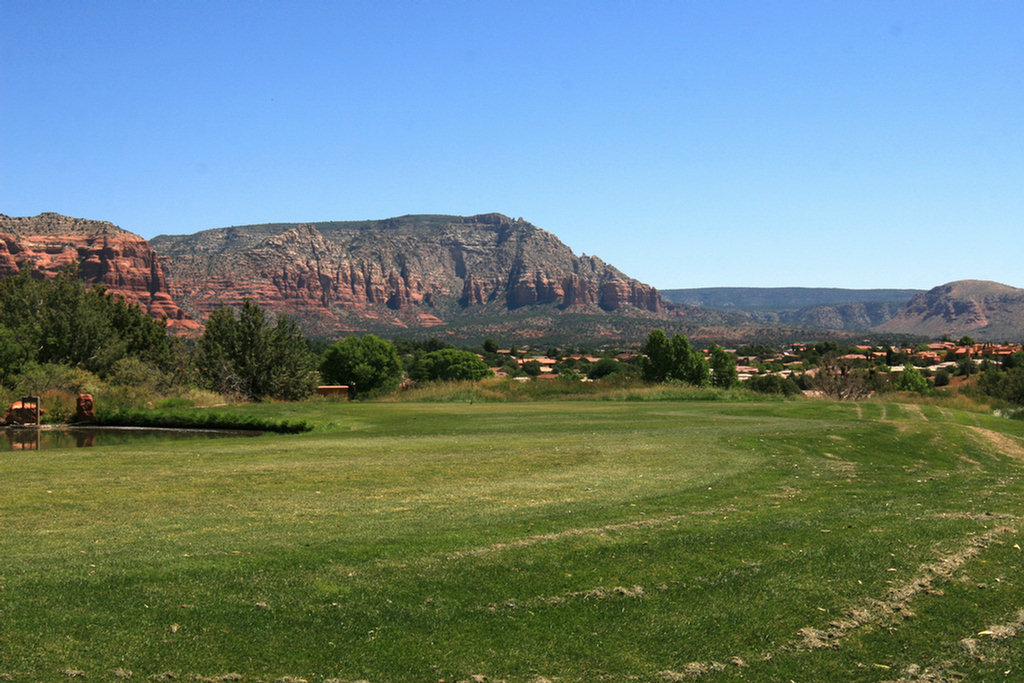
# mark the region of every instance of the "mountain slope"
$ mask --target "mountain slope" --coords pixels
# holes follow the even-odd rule
[[[531,308],[638,316],[670,315],[656,289],[629,277],[594,256],[577,256],[555,236],[525,221],[494,213],[469,217],[443,216],[409,216],[377,221],[255,225],[207,230],[192,235],[158,236],[150,242],[166,261],[173,297],[197,317],[204,317],[220,303],[233,304],[248,296],[269,309],[295,317],[309,333],[328,335],[377,327],[438,325],[464,318],[506,314]]]
[[[31,263],[33,272],[41,276],[53,276],[61,269],[73,263],[77,266],[80,277],[88,284],[102,285],[113,294],[141,307],[154,317],[167,319],[169,329],[181,332],[196,330],[200,326],[182,311],[171,297],[161,261],[142,237],[107,222],[66,217],[55,213],[43,213],[34,217],[10,217],[0,213],[0,277],[16,274],[25,263]]]
[[[967,335],[981,339],[996,341],[1018,341],[1024,338],[1024,290],[994,282],[975,280],[963,280],[945,284],[915,296],[901,313],[877,327],[878,331],[912,334],[936,338],[945,335],[956,337]]]
[[[900,312],[904,305],[921,290],[883,289],[804,288],[798,287],[764,288],[722,287],[711,288],[662,290],[662,297],[674,302],[729,311],[739,311],[759,322],[784,324],[814,330],[859,331],[869,329],[881,324]]]

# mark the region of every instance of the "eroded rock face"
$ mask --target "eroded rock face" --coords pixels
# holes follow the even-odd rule
[[[1019,339],[1024,322],[1024,290],[989,281],[961,280],[942,285],[913,297],[902,312],[878,326],[877,330],[933,337],[948,335],[955,338],[967,335],[986,340],[1003,341]]]
[[[308,333],[337,334],[358,328],[360,319],[400,326],[438,325],[451,318],[475,313],[496,314],[537,306],[576,310],[658,313],[663,305],[656,289],[630,278],[595,257],[577,256],[553,235],[522,220],[514,220],[498,213],[467,217],[441,216],[409,216],[379,221],[262,225],[210,230],[190,235],[157,237],[151,242],[164,258],[174,299],[198,317],[204,317],[222,302],[233,306],[248,296],[265,308],[297,318]]]
[[[0,278],[15,274],[29,261],[34,272],[50,278],[70,263],[77,263],[80,276],[87,284],[103,285],[113,294],[124,298],[128,303],[137,304],[155,318],[167,318],[169,330],[186,332],[199,329],[199,324],[184,312],[172,299],[160,260],[144,238],[106,222],[72,218],[53,213],[44,213],[34,217],[10,217],[0,214]]]

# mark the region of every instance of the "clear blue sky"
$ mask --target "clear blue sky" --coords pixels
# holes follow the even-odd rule
[[[637,278],[663,288],[718,286],[912,287],[925,289],[956,279],[989,279],[1024,288],[1024,3],[1016,1],[824,2],[723,1],[617,2],[532,1],[198,2],[0,1],[0,212],[17,217],[47,211],[110,221],[146,237],[248,223],[384,218],[411,213],[471,214],[494,211],[525,219],[557,235],[578,253],[595,254]]]

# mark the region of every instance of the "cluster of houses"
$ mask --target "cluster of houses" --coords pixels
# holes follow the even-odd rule
[[[514,358],[516,363],[520,368],[532,362],[536,362],[540,367],[540,373],[535,375],[536,379],[553,379],[559,376],[554,367],[559,363],[569,360],[579,363],[594,364],[601,360],[601,357],[579,353],[569,354],[561,358],[555,358],[547,356],[522,356]],[[504,377],[509,375],[505,367],[491,367],[492,372],[497,376]],[[621,361],[628,361],[635,357],[635,353],[628,352],[619,354],[616,358]],[[504,355],[511,354],[510,350],[500,350],[496,353]],[[530,377],[519,377],[520,381],[528,381]]]
[[[889,366],[890,373],[900,373],[907,362],[934,372],[944,369],[953,369],[966,358],[979,365],[986,360],[998,362],[1015,353],[1022,351],[1022,344],[980,343],[965,344],[949,341],[943,341],[924,345],[883,349],[866,345],[855,345],[850,352],[838,357],[839,360],[859,362],[879,363],[891,358],[899,358],[899,363]],[[815,368],[807,368],[802,355],[810,349],[808,345],[798,343],[770,358],[740,357],[737,367],[740,379],[745,380],[756,374],[768,374],[764,369],[765,365],[783,366],[781,370],[767,371],[785,377],[797,372],[804,372],[810,376],[815,375]]]
[[[1021,344],[969,343],[943,341],[914,347],[884,348],[866,345],[851,346],[849,352],[839,357],[840,360],[881,364],[890,359],[899,359],[888,368],[891,373],[901,372],[906,362],[933,371],[955,368],[965,358],[979,364],[986,359],[998,362],[1015,353],[1022,351]],[[807,354],[814,346],[810,344],[795,343],[788,348],[767,356],[737,356],[737,372],[741,382],[759,374],[775,374],[786,378],[795,373],[813,376],[817,369],[807,364]],[[556,365],[572,361],[585,367],[597,363],[602,357],[578,353],[557,357],[545,355],[532,355],[527,353],[513,358],[520,369],[530,363],[535,363],[534,370],[539,366],[539,371],[530,374],[537,379],[553,379],[557,377]],[[628,363],[636,359],[637,351],[624,351],[613,357],[618,361]],[[491,367],[492,372],[501,377],[509,375],[508,367]],[[512,355],[510,349],[497,350],[498,355]],[[725,349],[736,356],[737,349]],[[709,352],[705,349],[705,355],[710,358]],[[524,382],[530,377],[520,377]]]

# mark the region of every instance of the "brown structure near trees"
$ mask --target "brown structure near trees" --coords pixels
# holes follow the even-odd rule
[[[8,425],[34,425],[38,426],[40,423],[40,416],[43,411],[40,410],[38,397],[28,396],[12,403],[5,414],[4,423]]]
[[[76,405],[76,422],[91,422],[95,421],[94,404],[93,397],[90,393],[78,394]]]

